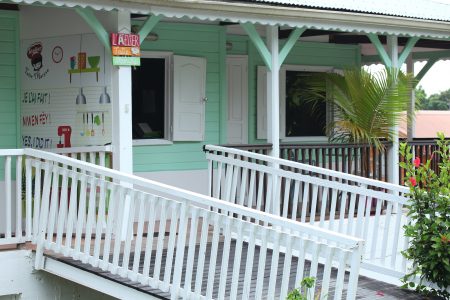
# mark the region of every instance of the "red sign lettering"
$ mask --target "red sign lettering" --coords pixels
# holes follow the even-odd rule
[[[139,35],[135,34],[117,33],[111,33],[111,38],[110,36],[111,42],[111,46],[130,47],[140,47],[140,39]]]

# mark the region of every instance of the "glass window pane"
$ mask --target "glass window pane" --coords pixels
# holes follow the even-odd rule
[[[161,139],[165,137],[165,87],[166,85],[165,80],[166,76],[165,63],[165,59],[159,58],[141,58],[141,66],[132,69],[132,95],[133,129],[133,139]]]
[[[307,86],[306,79],[315,73],[300,71],[286,71],[286,137],[319,136],[325,136],[326,116],[326,103],[322,101],[318,102],[305,101],[305,96],[304,92]]]

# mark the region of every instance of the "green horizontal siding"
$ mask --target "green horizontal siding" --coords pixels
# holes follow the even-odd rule
[[[0,10],[0,148],[16,148],[18,140],[18,110],[19,82],[20,78],[17,71],[19,64],[19,31],[19,17],[18,12],[12,11],[4,11]],[[0,180],[4,179],[4,160],[0,157]]]
[[[167,51],[179,55],[199,57],[203,57],[207,59],[206,95],[208,99],[206,106],[206,113],[205,142],[175,142],[171,145],[134,146],[133,151],[134,172],[149,172],[154,171],[177,170],[203,169],[207,166],[204,154],[202,150],[203,144],[219,144],[220,126],[222,88],[223,62],[225,58],[224,47],[221,43],[221,37],[224,33],[224,28],[219,26],[187,24],[177,24],[159,23],[153,31],[160,37],[157,41],[146,41],[141,45],[142,51]]]

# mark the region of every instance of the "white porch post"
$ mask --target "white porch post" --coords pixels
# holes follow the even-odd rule
[[[267,115],[268,119],[267,126],[268,129],[267,136],[268,143],[272,143],[272,148],[270,155],[278,158],[280,153],[279,142],[280,135],[279,134],[280,129],[279,106],[279,72],[280,68],[279,61],[279,49],[278,26],[267,26],[266,36],[268,49],[271,54],[271,69],[267,75]]]
[[[113,164],[114,169],[131,174],[133,173],[132,140],[132,92],[131,67],[127,66],[122,66],[118,67],[113,67],[112,76],[113,97],[112,110],[112,116],[113,122],[112,126]],[[130,13],[126,11],[117,11],[117,31],[123,31],[130,32],[131,28],[131,24]],[[123,241],[126,238],[128,218],[130,211],[130,199],[128,196],[124,199],[117,199],[125,202],[123,215],[124,219],[121,237]]]
[[[270,152],[271,156],[278,158],[280,153],[279,136],[280,125],[279,110],[279,72],[280,68],[279,61],[279,49],[278,26],[267,26],[266,31],[266,38],[267,46],[271,55],[271,68],[268,72],[267,77],[267,114],[268,120],[267,129],[267,135],[268,143],[272,143],[272,148]],[[280,192],[278,188],[278,176],[272,174],[272,212],[276,215],[280,215]],[[274,164],[273,167],[278,168],[279,166]]]
[[[408,108],[407,117],[408,115],[407,126],[407,137],[408,141],[412,141],[414,139],[415,133],[415,120],[414,116],[415,104],[415,90],[413,89],[411,90],[410,103]],[[412,56],[412,54],[410,54],[407,60],[407,73],[415,74],[414,73],[414,62]]]
[[[113,161],[114,169],[131,174],[133,173],[132,144],[132,93],[131,89],[132,85],[131,78],[131,67],[127,66],[122,66],[120,67],[113,67],[112,85],[113,89],[113,94],[112,115],[113,119],[112,130],[113,133],[112,138],[113,152],[114,150]],[[130,13],[125,11],[118,11],[117,14],[118,21],[117,26],[117,31],[127,30],[128,32],[131,28]]]
[[[399,138],[398,134],[399,130],[398,125],[391,129],[393,130],[394,134],[392,145],[388,152],[388,180],[390,183],[399,184]],[[394,70],[398,71],[400,67],[398,61],[398,41],[396,36],[387,36],[387,52],[392,63],[391,65]]]

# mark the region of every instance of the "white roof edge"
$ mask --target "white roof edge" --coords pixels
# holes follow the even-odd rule
[[[268,6],[260,5],[202,0],[176,0],[170,1],[148,0],[9,0],[10,3],[52,5],[63,7],[90,7],[96,10],[127,10],[133,13],[162,15],[174,18],[192,18],[201,20],[220,21],[227,21],[241,23],[248,22],[265,25],[276,25],[294,27],[303,27],[315,29],[365,33],[371,33],[387,35],[414,36],[423,38],[442,39],[450,40],[450,22],[446,22],[379,15],[304,8]]]

